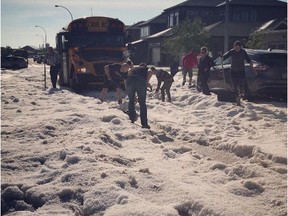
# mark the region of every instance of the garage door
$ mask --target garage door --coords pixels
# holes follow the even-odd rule
[[[152,50],[152,64],[157,66],[158,64],[159,61],[160,63],[160,47],[153,47]]]

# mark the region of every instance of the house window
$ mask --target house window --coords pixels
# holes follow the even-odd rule
[[[234,13],[233,16],[233,21],[236,22],[240,22],[240,15],[238,13]]]
[[[203,16],[212,16],[213,14],[213,12],[209,11],[202,11],[201,14]]]
[[[179,12],[176,12],[175,15],[175,25],[178,25],[179,23]]]
[[[187,16],[198,16],[198,11],[196,10],[191,10],[193,11],[188,11],[187,14]]]
[[[252,22],[256,22],[257,20],[257,12],[253,10],[253,11],[250,12],[250,19]]]
[[[141,28],[141,32],[140,35],[141,33],[141,38],[149,36],[150,32],[150,30],[148,26],[144,27]]]
[[[223,11],[219,13],[219,21],[224,21],[225,19],[225,13]]]
[[[249,20],[249,16],[248,12],[242,12],[241,17],[241,21],[244,22],[248,22]]]
[[[170,14],[169,27],[175,26],[174,25],[174,14],[172,13]]]

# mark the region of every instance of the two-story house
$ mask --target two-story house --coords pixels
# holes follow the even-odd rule
[[[161,42],[167,37],[171,36],[171,28],[176,25],[180,24],[183,20],[188,19],[192,20],[199,16],[206,25],[205,30],[210,34],[209,48],[215,58],[219,51],[224,51],[225,18],[225,14],[228,10],[228,29],[228,47],[231,48],[235,40],[240,40],[245,44],[248,39],[250,34],[266,23],[277,18],[282,19],[287,18],[287,3],[276,0],[220,0],[189,0],[166,9],[161,15],[161,19],[157,22],[164,22],[162,24],[158,23],[160,27],[157,34],[157,27],[151,30],[154,18],[145,22],[140,24],[141,34],[140,39],[131,43],[134,50],[135,63],[144,62],[151,64],[169,65],[169,58],[161,49]],[[166,24],[166,29],[162,27]],[[287,42],[285,47],[287,48]]]
[[[192,20],[197,17],[201,18],[202,21],[207,25],[214,23],[220,19],[219,14],[219,12],[216,6],[226,0],[189,0],[182,3],[176,5],[172,7],[165,9],[164,12],[166,14],[168,21],[168,28],[172,27],[175,25],[177,25],[183,21],[188,18],[188,19]]]
[[[157,64],[160,60],[160,46],[161,42],[160,39],[154,43],[150,40],[148,44],[148,40],[152,35],[157,34],[163,30],[167,29],[167,19],[165,14],[161,14],[147,21],[143,22],[142,22],[127,28],[127,32],[130,36],[130,34],[134,34],[134,36],[136,31],[136,27],[139,28],[139,38],[137,38],[137,40],[132,41],[131,46],[130,54],[132,59],[134,63],[138,64],[142,62],[152,64]]]
[[[227,2],[228,4],[228,21],[227,25],[228,41],[228,49],[232,49],[234,41],[240,40],[244,46],[248,40],[250,35],[265,23],[276,18],[281,19],[287,18],[287,3],[281,1],[275,0],[269,0],[265,1],[257,0],[252,1],[248,0],[232,0],[228,1],[225,1],[216,6],[219,12],[219,21],[205,27],[205,30],[209,32],[210,38],[209,44],[211,52],[215,54],[219,51],[228,51],[224,49],[224,42],[225,22],[225,12]]]
[[[264,44],[266,49],[278,49],[287,50],[287,18],[283,19],[274,19],[267,22],[262,25],[257,31],[261,31],[263,43]]]
[[[133,41],[139,40],[140,38],[141,27],[139,25],[145,21],[141,21],[139,22],[138,22],[132,25],[126,27],[126,34],[130,36],[130,40]]]

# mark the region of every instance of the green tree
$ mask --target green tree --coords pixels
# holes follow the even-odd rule
[[[252,49],[265,49],[265,39],[263,31],[256,31],[252,33],[249,38],[248,42],[246,43],[246,47]]]
[[[204,31],[204,24],[200,18],[196,18],[192,21],[188,19],[187,19],[180,24],[172,28],[172,34],[169,38],[165,39],[162,46],[163,46],[165,52],[172,56],[175,60],[180,58],[184,52],[185,54],[193,49],[196,50],[200,50],[201,47],[207,45],[208,39],[208,33]]]

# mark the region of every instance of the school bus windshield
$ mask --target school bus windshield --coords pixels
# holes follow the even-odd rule
[[[119,61],[123,61],[124,56],[122,51],[111,50],[107,50],[89,49],[85,49],[85,52],[82,52],[82,49],[80,49],[79,55],[83,58],[88,61],[94,61],[98,60],[99,61],[108,60]]]
[[[109,47],[113,48],[124,47],[125,45],[125,35],[123,34],[115,34],[107,32],[103,32],[99,33],[89,32],[90,33],[80,34],[71,34],[69,38],[71,48],[72,47],[86,46],[93,47]]]

